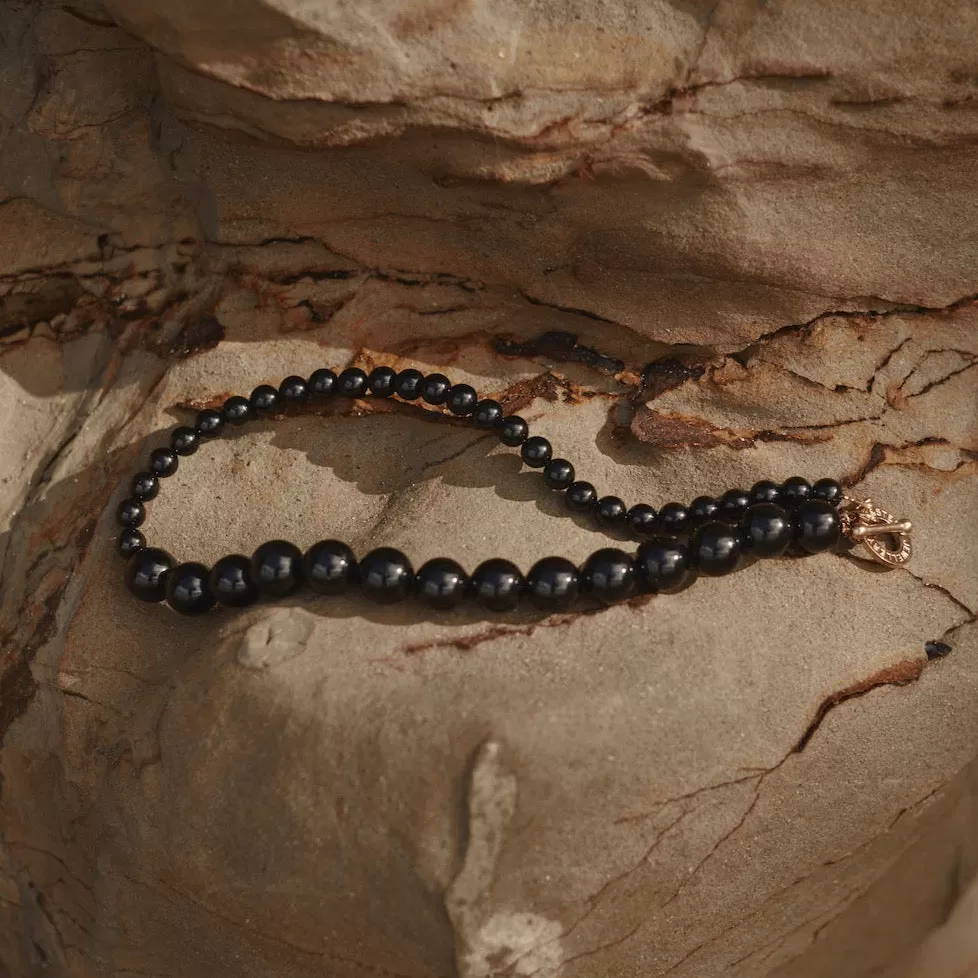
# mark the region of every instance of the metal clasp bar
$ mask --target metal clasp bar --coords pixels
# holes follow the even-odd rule
[[[869,498],[858,500],[845,495],[841,510],[842,531],[850,539],[865,546],[868,557],[887,567],[896,567],[908,563],[912,553],[910,534],[912,523],[905,519],[898,519],[879,507]]]

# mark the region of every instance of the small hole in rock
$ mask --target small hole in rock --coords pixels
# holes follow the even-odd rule
[[[948,655],[952,650],[952,646],[940,641],[927,641],[924,647],[928,659],[931,660],[942,658]]]

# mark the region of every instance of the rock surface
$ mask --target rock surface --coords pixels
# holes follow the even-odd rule
[[[0,30],[0,214],[0,575],[0,974],[230,976],[641,978],[971,978],[978,949],[948,951],[975,904],[960,897],[978,870],[978,402],[976,5],[962,2],[925,16],[912,3],[489,3],[132,2],[11,5]],[[519,408],[600,489],[655,504],[771,477],[830,474],[914,520],[916,555],[908,570],[878,574],[845,555],[769,562],[670,596],[551,617],[424,614],[347,599],[305,599],[192,621],[133,602],[123,591],[111,540],[117,489],[155,438],[202,406],[292,373],[349,363],[441,370]],[[499,552],[526,566],[550,551],[579,560],[607,538],[566,514],[508,449],[431,409],[380,402],[260,423],[189,458],[153,504],[147,534],[180,557],[212,560],[272,537],[401,546],[418,563],[444,551],[470,565]]]

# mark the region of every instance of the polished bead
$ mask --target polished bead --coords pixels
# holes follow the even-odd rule
[[[444,402],[452,385],[449,379],[439,372],[425,376],[421,386],[421,395],[424,401],[433,405],[440,405]]]
[[[217,602],[228,607],[243,607],[253,604],[259,598],[259,590],[252,577],[251,559],[241,554],[233,554],[220,558],[211,570],[208,581],[210,590]]]
[[[448,558],[435,558],[426,562],[418,571],[416,577],[415,590],[420,600],[431,607],[440,610],[449,610],[454,608],[464,600],[469,587],[469,579],[463,568],[456,562]]]
[[[748,507],[740,523],[742,549],[746,552],[762,557],[773,557],[782,555],[787,549],[793,539],[793,531],[791,518],[787,510],[775,503],[756,503]]]
[[[225,401],[222,408],[222,415],[225,422],[236,425],[241,425],[255,417],[248,399],[239,395],[234,395]]]
[[[190,616],[202,614],[214,607],[215,599],[208,584],[209,570],[205,565],[195,562],[187,562],[177,566],[168,573],[165,584],[165,592],[167,603],[177,612]]]
[[[542,436],[532,436],[523,442],[520,451],[521,456],[525,464],[534,468],[541,468],[552,458],[552,447],[550,442]]]
[[[625,552],[616,548],[602,548],[592,554],[585,562],[580,571],[581,591],[605,603],[611,603],[627,599],[635,590],[635,567],[633,559]]]
[[[158,478],[155,474],[145,471],[136,474],[132,480],[131,489],[131,495],[135,498],[145,502],[153,499],[158,495],[160,483]]]
[[[368,378],[368,390],[374,397],[389,397],[395,393],[395,384],[397,372],[388,366],[379,366],[372,370]]]
[[[407,557],[396,548],[382,547],[369,552],[359,561],[359,580],[364,593],[374,601],[385,604],[394,603],[407,597],[414,588],[414,571]]]
[[[318,368],[309,377],[308,386],[310,394],[314,399],[325,400],[334,396],[337,391],[337,376],[330,368]]]
[[[527,422],[519,416],[513,415],[505,417],[499,424],[498,433],[501,442],[510,447],[517,447],[527,440],[529,430]]]
[[[716,519],[720,504],[715,498],[703,495],[695,498],[688,507],[689,520],[688,525],[690,529],[707,522]]]
[[[575,471],[573,466],[568,460],[561,458],[553,458],[546,464],[543,471],[544,481],[549,488],[556,490],[563,490],[568,488],[574,480]]]
[[[529,598],[535,607],[544,612],[558,612],[568,610],[574,603],[580,591],[580,578],[578,570],[572,562],[562,557],[553,556],[541,559],[531,568],[526,580],[526,587]]]
[[[460,383],[452,386],[449,391],[446,398],[446,405],[452,413],[458,416],[470,416],[478,403],[478,393],[468,384]]]
[[[842,486],[835,479],[825,478],[817,481],[812,485],[811,498],[823,501],[836,506],[842,501],[844,491]]]
[[[738,531],[724,522],[710,521],[697,528],[692,534],[689,549],[690,558],[693,565],[700,573],[711,576],[722,576],[735,570],[739,562],[741,550]]]
[[[565,496],[566,505],[574,512],[584,513],[592,511],[597,502],[597,493],[595,488],[590,482],[578,480],[572,483],[566,491]]]
[[[812,499],[799,504],[793,511],[794,535],[801,548],[812,554],[828,550],[834,547],[839,542],[841,531],[840,517],[837,507],[822,500]]]
[[[358,578],[356,560],[352,550],[343,542],[331,539],[315,543],[306,552],[303,558],[303,575],[310,588],[319,593],[332,595],[344,593],[355,584]]]
[[[251,576],[263,597],[280,598],[293,594],[302,584],[302,553],[294,544],[281,540],[272,540],[261,544],[255,551],[251,560]]]
[[[161,602],[165,595],[165,580],[175,561],[167,552],[157,548],[144,548],[139,550],[130,557],[125,574],[126,587],[137,599],[148,602]]]
[[[749,493],[741,489],[731,489],[723,494],[719,501],[719,507],[715,518],[735,524],[739,523],[751,502]]]
[[[337,393],[348,398],[358,398],[364,396],[366,391],[368,378],[366,373],[361,368],[351,367],[343,370],[339,375],[337,381]]]
[[[660,534],[672,536],[681,534],[689,528],[689,511],[685,506],[677,502],[669,502],[660,508],[657,517],[657,529]]]
[[[265,415],[273,413],[279,406],[279,393],[276,388],[268,384],[262,384],[255,388],[252,392],[249,399],[252,409],[257,413],[261,415]]]
[[[777,503],[780,498],[780,486],[771,480],[762,480],[755,483],[749,492],[751,503]]]
[[[689,576],[691,571],[688,548],[675,537],[656,537],[639,544],[635,558],[636,583],[638,590],[644,593],[668,592],[677,589],[683,585]]]
[[[640,503],[631,507],[626,514],[626,523],[630,532],[638,538],[650,537],[656,533],[656,521],[657,511],[647,503]]]
[[[483,399],[478,402],[472,415],[474,425],[478,428],[488,430],[495,428],[503,418],[503,410],[501,405],[493,399]]]
[[[804,479],[800,477],[791,477],[780,486],[779,503],[786,508],[791,509],[810,498],[811,485]]]
[[[200,411],[195,420],[195,426],[197,431],[201,438],[213,438],[219,436],[224,427],[224,419],[221,413],[214,409],[208,408]]]
[[[624,502],[618,497],[609,495],[600,498],[597,502],[595,508],[595,518],[599,525],[608,528],[619,528],[624,526],[628,510]]]
[[[413,368],[407,368],[398,372],[395,379],[395,391],[398,396],[406,400],[414,400],[421,396],[424,376],[421,372]]]
[[[117,540],[117,551],[121,556],[129,557],[146,546],[146,541],[142,532],[135,528],[130,526],[122,529]]]
[[[131,497],[121,501],[118,506],[117,511],[117,520],[120,525],[124,527],[137,527],[141,526],[145,519],[146,514],[145,509],[141,501]]]
[[[168,477],[178,470],[179,458],[176,452],[170,447],[162,447],[154,449],[151,453],[148,467],[151,472],[158,477]]]
[[[200,438],[195,428],[187,426],[179,426],[171,433],[171,447],[181,456],[189,456],[194,454],[198,449],[200,442]]]
[[[474,571],[471,578],[471,593],[482,606],[491,611],[506,611],[514,609],[517,605],[524,585],[523,577],[516,565],[505,559],[495,558],[481,563]]]

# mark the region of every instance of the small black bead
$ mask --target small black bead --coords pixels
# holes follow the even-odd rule
[[[397,374],[390,366],[380,366],[372,370],[368,378],[368,389],[373,396],[380,397],[389,397],[395,393],[395,385]]]
[[[777,503],[780,498],[780,486],[771,480],[762,480],[755,483],[752,487],[749,494],[751,499],[751,503]]]
[[[742,550],[761,557],[773,557],[782,555],[787,549],[793,539],[793,530],[791,518],[787,510],[775,503],[756,503],[747,508],[740,525]]]
[[[302,377],[295,375],[290,375],[281,382],[278,392],[283,406],[290,407],[303,404],[308,399],[309,393],[307,381]]]
[[[573,562],[561,557],[548,557],[540,560],[531,568],[526,580],[526,586],[529,598],[535,607],[544,612],[558,612],[568,610],[577,599],[580,589],[580,575]]]
[[[626,522],[631,533],[640,539],[653,536],[656,532],[656,520],[657,512],[653,507],[645,503],[639,503],[629,509],[626,516]]]
[[[279,406],[279,393],[276,388],[268,384],[262,384],[255,388],[252,392],[249,399],[252,409],[257,413],[261,415],[265,415],[273,413]]]
[[[618,497],[609,495],[598,499],[595,509],[595,518],[599,525],[608,528],[618,528],[624,526],[628,510],[624,502]]]
[[[474,571],[471,578],[471,593],[482,606],[491,611],[507,611],[516,608],[525,581],[516,565],[505,559],[495,558],[483,562]]]
[[[463,568],[456,562],[448,558],[434,558],[424,563],[417,573],[415,586],[416,592],[421,601],[433,608],[440,610],[451,610],[463,601],[469,589],[469,579]]]
[[[812,499],[798,504],[792,514],[795,538],[802,548],[810,554],[818,553],[831,549],[838,543],[841,533],[840,514],[835,506],[822,500]]]
[[[352,367],[342,370],[337,380],[337,393],[348,398],[360,398],[366,393],[368,379],[367,375],[361,368]]]
[[[440,373],[435,373],[426,376],[421,385],[421,395],[424,401],[432,405],[440,405],[444,402],[452,385],[449,379]]]
[[[719,501],[719,508],[716,515],[718,519],[735,524],[739,523],[751,502],[750,494],[742,489],[731,489],[723,494]]]
[[[171,433],[171,447],[181,456],[189,456],[194,454],[198,449],[200,442],[200,437],[195,428],[187,426],[179,426]]]
[[[705,523],[716,519],[720,504],[715,498],[708,496],[699,496],[694,499],[688,508],[689,518],[689,528],[694,528]]]
[[[450,411],[457,416],[468,416],[473,413],[479,400],[477,392],[469,384],[459,383],[451,387],[446,398],[446,403]]]
[[[318,593],[333,595],[344,593],[357,581],[357,563],[352,550],[343,542],[336,540],[325,540],[313,544],[306,552],[303,559],[303,570],[304,578],[310,587]]]
[[[205,565],[195,562],[187,562],[179,565],[171,570],[167,576],[165,586],[166,599],[171,608],[182,614],[190,616],[203,614],[214,606],[215,599],[210,589],[208,581],[210,571]]]
[[[251,420],[254,416],[249,400],[241,395],[234,395],[226,400],[222,408],[222,415],[225,422],[236,425],[241,425]]]
[[[359,580],[364,593],[375,602],[386,604],[393,603],[408,597],[414,586],[414,571],[407,557],[396,548],[382,547],[369,552],[359,562]]]
[[[474,425],[478,428],[488,430],[495,428],[503,418],[503,410],[501,405],[493,399],[483,399],[478,402],[472,415]]]
[[[692,535],[689,548],[691,562],[700,573],[712,576],[722,576],[735,570],[739,562],[741,550],[738,531],[724,522],[710,521],[697,528]]]
[[[523,444],[528,436],[528,423],[519,416],[512,415],[504,418],[499,424],[498,433],[501,442],[510,447],[517,447]]]
[[[680,535],[689,528],[689,511],[685,506],[677,502],[669,502],[660,508],[657,517],[657,529],[660,534],[671,536]]]
[[[152,451],[150,455],[150,459],[148,467],[151,472],[158,477],[168,477],[178,470],[179,458],[176,452],[171,447],[160,447]]]
[[[811,486],[806,480],[800,477],[791,477],[780,486],[779,503],[786,508],[791,509],[810,498]]]
[[[638,590],[644,593],[668,592],[680,588],[685,582],[691,571],[688,548],[674,537],[657,537],[640,543],[635,558],[636,579]]]
[[[825,478],[817,481],[812,485],[811,498],[823,501],[836,506],[842,501],[844,491],[842,486],[835,479]]]
[[[146,514],[145,509],[141,501],[131,497],[121,501],[118,506],[117,511],[117,520],[120,526],[137,528],[142,525],[145,519]]]
[[[568,460],[561,458],[553,458],[545,465],[543,473],[545,483],[550,488],[556,490],[567,489],[574,480],[575,471],[573,466]]]
[[[125,557],[129,557],[146,546],[146,541],[144,536],[141,531],[132,527],[124,527],[120,533],[117,542],[117,550],[119,554]]]
[[[137,599],[148,602],[161,602],[165,595],[165,584],[167,575],[174,565],[174,559],[166,552],[157,548],[143,548],[130,557],[125,574],[126,587]]]
[[[395,381],[395,393],[404,400],[414,400],[421,396],[424,376],[421,372],[413,368],[407,368],[397,373]]]
[[[251,569],[251,559],[241,554],[233,554],[221,558],[216,562],[209,575],[209,588],[217,602],[224,606],[240,608],[253,604],[259,598],[259,590],[253,579]]]
[[[587,481],[574,481],[566,491],[565,498],[566,504],[572,511],[581,513],[590,512],[595,506],[598,498],[595,487]]]
[[[552,447],[550,442],[542,436],[532,436],[522,443],[520,453],[524,463],[533,468],[541,468],[552,458]]]
[[[221,413],[214,409],[208,408],[199,412],[195,420],[195,426],[197,431],[201,438],[213,438],[218,436],[222,431],[224,427],[224,419]]]
[[[602,548],[592,554],[585,562],[580,571],[581,591],[605,603],[611,603],[623,600],[631,596],[635,589],[635,563],[628,554],[618,548]]]
[[[295,593],[302,584],[302,553],[294,544],[281,540],[272,540],[261,544],[255,551],[251,560],[251,577],[264,597],[281,598]]]
[[[159,480],[156,475],[150,472],[140,472],[135,475],[132,481],[131,488],[131,495],[135,498],[145,502],[151,500],[157,496],[159,491]]]
[[[334,396],[337,389],[337,375],[329,368],[319,368],[310,375],[308,384],[309,392],[314,399],[325,400]]]

